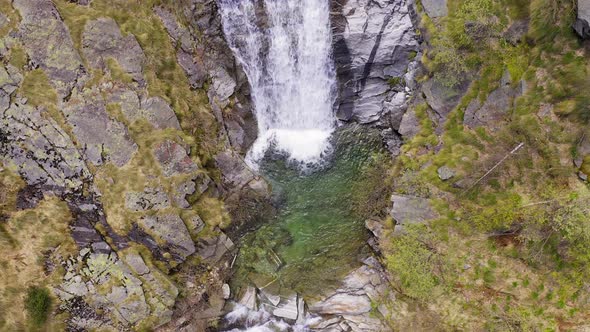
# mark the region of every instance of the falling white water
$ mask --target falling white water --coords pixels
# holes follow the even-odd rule
[[[226,38],[236,57],[242,65],[249,80],[260,135],[249,152],[246,159],[251,165],[255,165],[269,148],[286,153],[292,159],[302,162],[317,162],[329,148],[329,139],[335,124],[333,105],[335,94],[335,72],[331,54],[331,38],[328,0],[218,0]]]

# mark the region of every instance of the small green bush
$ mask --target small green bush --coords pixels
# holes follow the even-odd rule
[[[28,313],[30,321],[34,326],[42,326],[47,320],[51,307],[52,303],[52,299],[50,294],[47,288],[43,287],[31,286],[33,287],[29,287],[25,301],[25,307]]]

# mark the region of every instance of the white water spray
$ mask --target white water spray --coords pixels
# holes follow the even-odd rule
[[[336,84],[334,65],[331,56],[331,36],[328,0],[218,0],[225,36],[236,57],[243,67],[250,83],[256,118],[258,122],[259,136],[248,153],[246,159],[253,167],[270,147],[288,154],[291,159],[305,163],[318,161],[329,148],[329,139],[335,124],[333,109]]]

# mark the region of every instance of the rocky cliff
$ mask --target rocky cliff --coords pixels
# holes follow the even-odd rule
[[[225,261],[235,244],[222,232],[231,222],[248,222],[250,208],[256,211],[268,193],[267,185],[250,171],[240,158],[256,137],[256,125],[250,110],[247,83],[224,40],[214,1],[199,1],[132,3],[125,1],[19,1],[1,1],[1,98],[0,147],[2,158],[2,220],[0,224],[3,276],[9,282],[0,285],[0,329],[12,330],[37,324],[24,318],[23,295],[31,287],[48,287],[56,297],[55,316],[49,323],[57,330],[124,330],[169,325],[171,331],[185,325],[200,331],[219,315],[223,301],[221,293]],[[34,227],[58,228],[70,225],[59,234],[35,234]],[[33,214],[46,215],[48,219],[21,219]],[[249,206],[237,206],[240,199]],[[189,306],[193,314],[184,316]]]

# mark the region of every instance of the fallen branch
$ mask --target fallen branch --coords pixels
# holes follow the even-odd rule
[[[524,146],[524,142],[521,142],[512,150],[507,154],[497,163],[481,177],[462,193],[463,194],[467,193],[467,192],[473,188],[482,180],[486,177],[492,172],[509,157],[515,154],[518,150]]]

